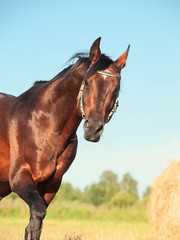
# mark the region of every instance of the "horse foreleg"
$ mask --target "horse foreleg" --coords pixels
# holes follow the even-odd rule
[[[30,194],[29,197],[31,198],[31,202],[32,203],[28,204],[30,208],[30,220],[28,225],[25,230],[25,240],[39,240],[42,229],[42,222],[46,214],[46,205],[44,201],[39,195],[39,193],[35,193],[34,189],[33,192],[33,194]]]
[[[58,179],[58,181],[54,182],[54,175],[46,181],[38,184],[37,187],[38,191],[42,197],[45,201],[47,206],[48,206],[55,196],[61,184],[62,178]]]
[[[25,230],[25,240],[39,240],[42,228],[42,222],[46,214],[46,203],[40,195],[33,181],[31,176],[28,172],[24,171],[19,172],[18,170],[11,180],[11,186],[12,190],[18,194],[29,206],[30,210],[30,220],[28,225]]]

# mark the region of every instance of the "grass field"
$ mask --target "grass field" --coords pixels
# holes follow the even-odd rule
[[[108,205],[104,205],[96,207],[92,205],[80,202],[72,201],[71,202],[65,201],[61,201],[55,200],[49,207],[43,225],[43,229],[41,237],[41,240],[180,240],[180,235],[176,238],[171,236],[171,238],[154,238],[152,232],[148,219],[147,204],[143,204],[142,202],[131,207],[124,208],[110,207]],[[8,197],[0,202],[0,240],[23,240],[25,228],[28,224],[29,218],[29,209],[25,203],[19,198],[12,198]]]
[[[61,221],[56,219],[48,219],[44,220],[43,229],[41,239],[44,240],[122,240],[152,240],[150,227],[147,222],[108,221],[108,215],[106,220],[101,221],[73,220],[65,220]],[[28,222],[28,219],[22,218],[4,218],[0,217],[0,232],[1,240],[23,240],[24,234],[24,229]]]
[[[152,238],[151,229],[148,220],[146,208],[141,206],[137,206],[130,208],[119,209],[117,208],[109,208],[106,206],[101,206],[97,207],[79,202],[72,202],[54,201],[48,209],[46,218],[44,219],[42,235],[41,236],[41,240],[155,240]],[[0,206],[0,240],[23,240],[25,227],[27,226],[29,218],[29,210],[26,204],[18,198],[14,200],[8,197],[2,200]]]

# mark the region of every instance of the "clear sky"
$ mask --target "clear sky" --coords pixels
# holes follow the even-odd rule
[[[101,36],[101,51],[115,60],[124,52],[129,44],[131,45],[126,67],[122,73],[121,90],[119,99],[120,103],[118,110],[110,122],[106,125],[104,133],[99,143],[90,143],[83,139],[82,123],[78,129],[79,145],[76,159],[64,177],[64,181],[70,181],[74,186],[82,189],[93,182],[97,182],[103,170],[111,170],[118,175],[120,181],[125,172],[129,172],[139,183],[140,193],[152,183],[155,177],[168,165],[171,160],[180,158],[180,0],[149,0],[145,1],[135,0],[122,1],[116,0],[67,1],[63,0],[34,0],[28,1],[16,0],[0,0],[0,91],[17,96],[29,88],[37,80],[49,80],[63,69],[67,60],[75,53],[79,51],[88,50],[95,39]]]

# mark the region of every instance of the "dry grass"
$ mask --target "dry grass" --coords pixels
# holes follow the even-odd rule
[[[53,220],[48,219],[44,221],[44,225],[42,233],[41,240],[157,240],[157,238],[152,237],[150,226],[147,222],[132,222],[104,221],[71,221],[69,220],[65,221]],[[0,240],[24,240],[24,229],[27,224],[27,220],[15,218],[9,219],[11,218],[0,218]],[[177,240],[179,239],[173,238],[161,238],[164,240]]]
[[[75,221],[77,220],[71,221],[70,220],[64,221],[46,219],[44,223],[41,240],[153,240],[150,235],[151,231],[147,222],[131,222],[105,221]],[[27,220],[14,218],[11,219],[7,218],[0,218],[0,240],[23,240],[24,234],[24,229],[27,224]]]
[[[152,222],[153,232],[157,239],[167,240],[171,239],[175,239],[180,240],[180,161],[173,161],[153,183],[151,197],[149,205],[151,224]]]

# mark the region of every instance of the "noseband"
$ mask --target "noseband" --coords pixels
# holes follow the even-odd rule
[[[80,109],[82,114],[82,118],[85,119],[85,113],[83,109],[83,102],[82,97],[85,84],[85,81],[83,81],[83,82],[80,89],[78,96],[79,101],[80,105]],[[119,94],[118,94],[114,103],[114,105],[111,111],[108,115],[106,119],[105,120],[104,124],[106,124],[108,121],[109,123],[109,121],[116,110],[118,106],[119,102],[118,100]],[[121,79],[121,77],[119,73],[112,73],[104,71],[97,71],[97,73],[101,74],[101,75],[113,77],[119,77],[117,78]]]

